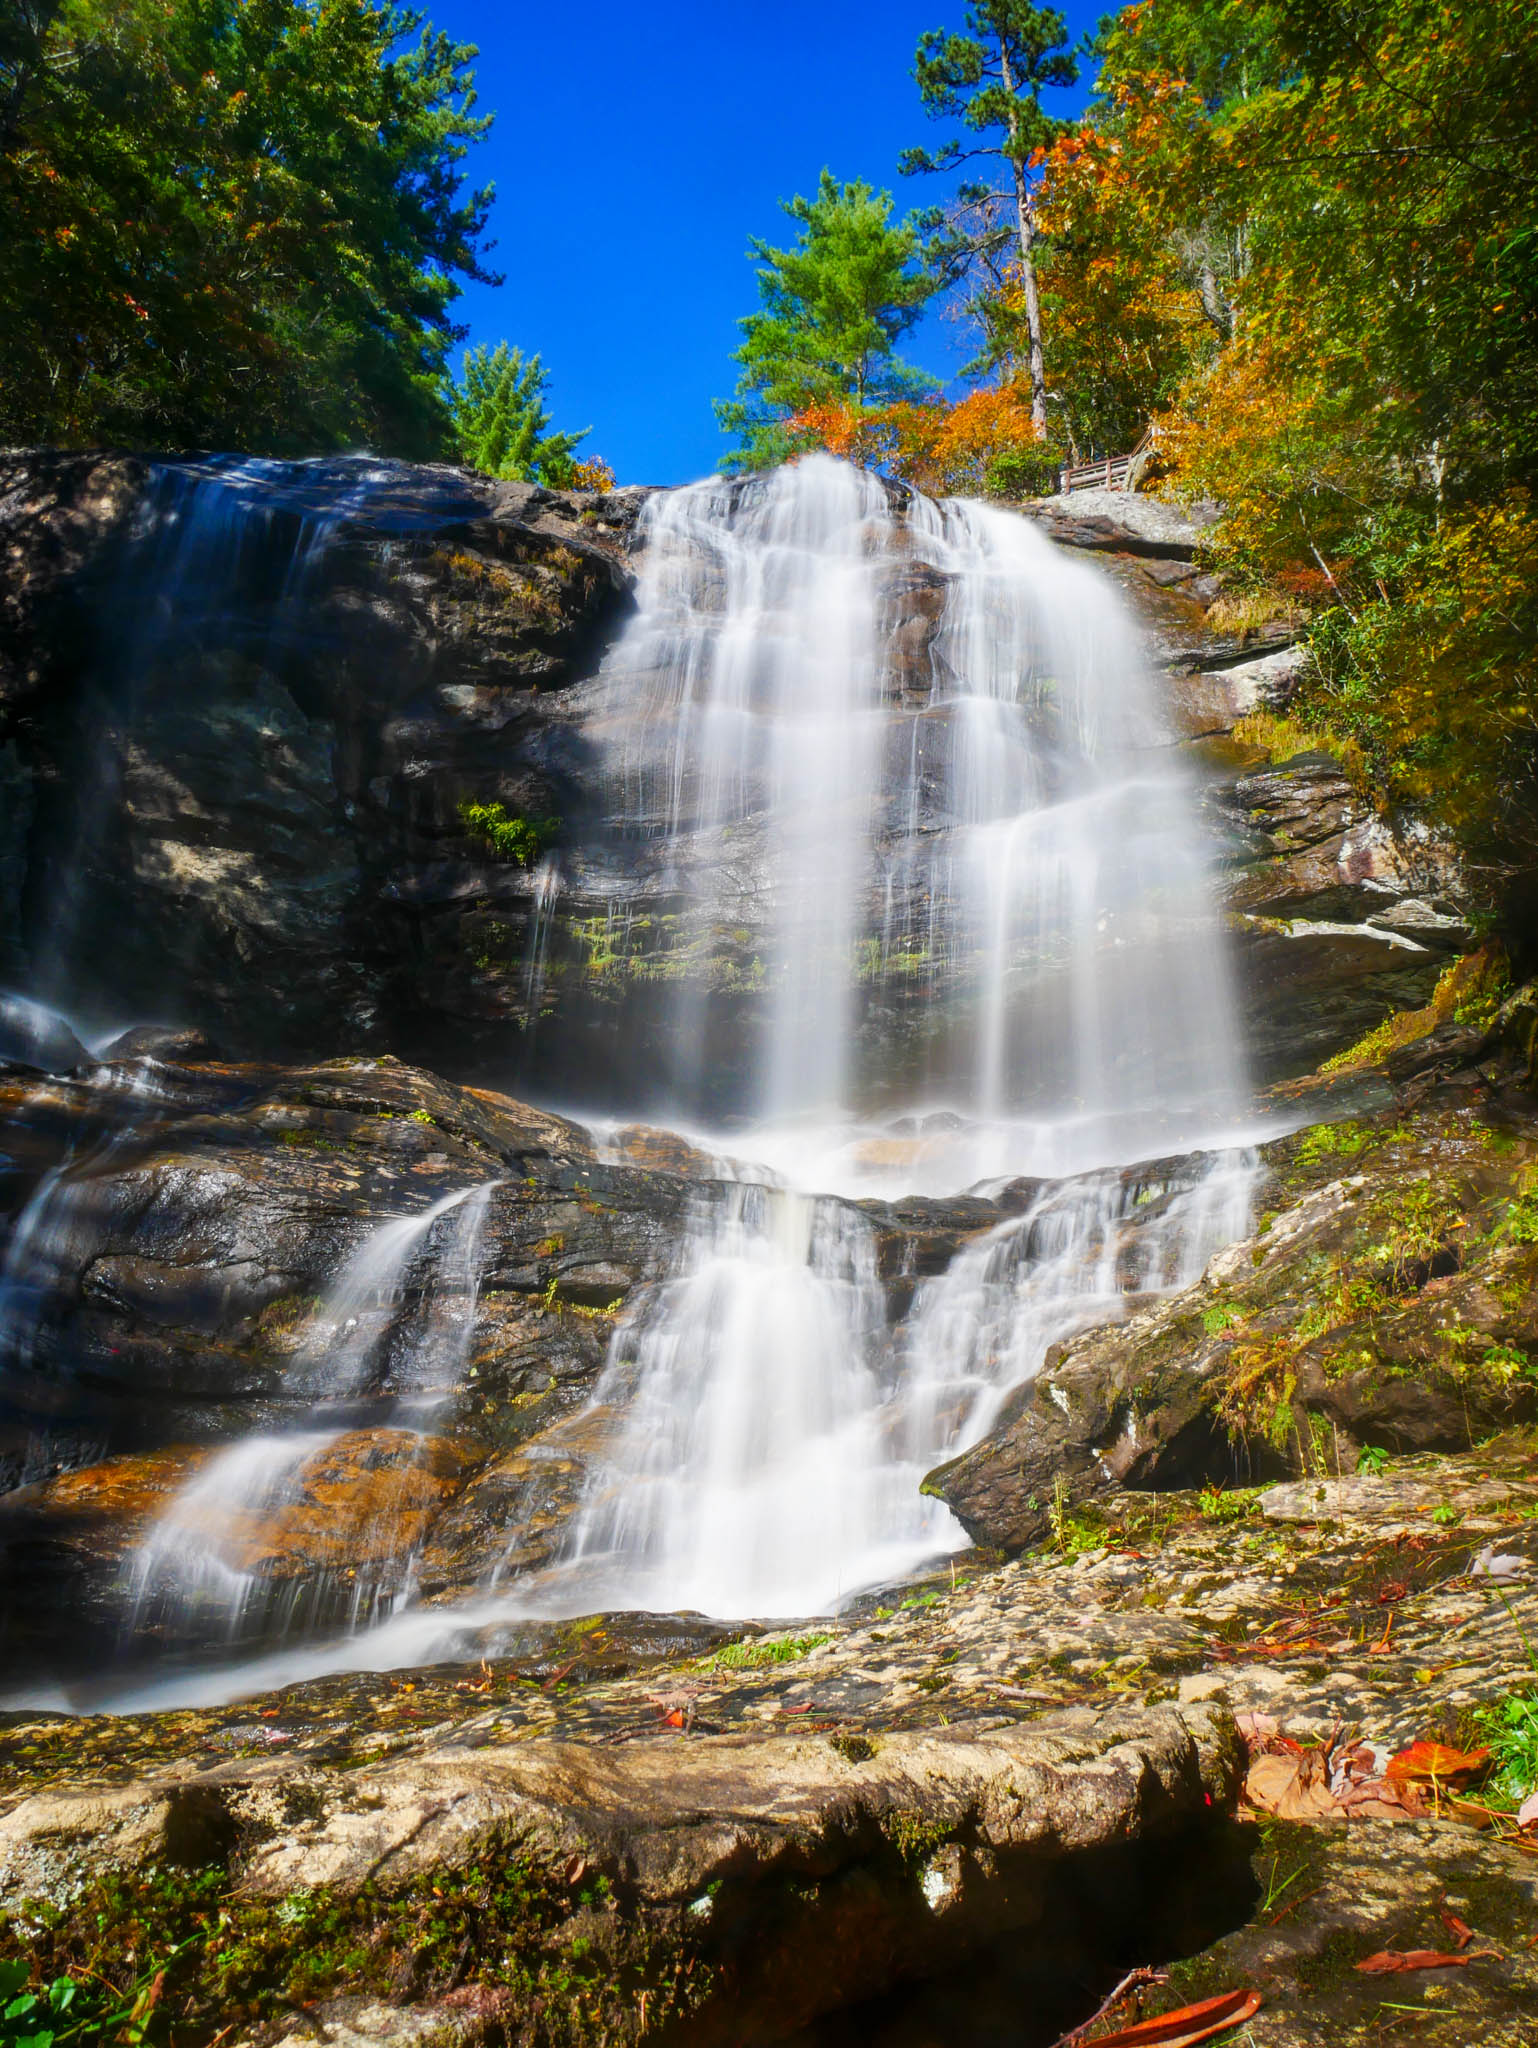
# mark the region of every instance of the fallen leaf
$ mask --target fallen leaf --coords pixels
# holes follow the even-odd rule
[[[1427,1799],[1413,1782],[1377,1778],[1350,1784],[1340,1794],[1338,1804],[1340,1811],[1356,1819],[1375,1819],[1395,1821],[1424,1816],[1428,1810]]]
[[[1391,1758],[1386,1767],[1386,1775],[1392,1779],[1445,1783],[1479,1775],[1489,1766],[1490,1754],[1487,1748],[1465,1752],[1437,1742],[1418,1741]]]
[[[1265,1747],[1268,1741],[1279,1733],[1279,1724],[1274,1717],[1259,1711],[1247,1711],[1236,1716],[1236,1725],[1247,1747],[1252,1753]]]
[[[1337,1811],[1337,1803],[1324,1779],[1318,1752],[1297,1756],[1282,1754],[1262,1754],[1251,1764],[1245,1780],[1244,1795],[1251,1805],[1283,1819],[1300,1820],[1323,1817]]]
[[[1473,1938],[1473,1930],[1457,1915],[1444,1908],[1441,1911],[1441,1916],[1460,1951],[1467,1947]]]
[[[1517,1811],[1516,1819],[1518,1827],[1525,1828],[1538,1823],[1538,1790],[1534,1790],[1526,1797]]]
[[[1252,2017],[1260,2008],[1262,2001],[1259,1992],[1239,1990],[1156,2017],[1096,2039],[1091,2048],[1193,2048],[1193,2044],[1205,2041]]]
[[[1354,1966],[1357,1972],[1365,1974],[1389,1974],[1450,1967],[1462,1967],[1477,1959],[1498,1957],[1498,1950],[1471,1950],[1464,1954],[1424,1950],[1401,1952],[1389,1950],[1374,1954]]]

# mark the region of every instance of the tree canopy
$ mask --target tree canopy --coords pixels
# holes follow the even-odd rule
[[[488,123],[474,112],[473,50],[432,31],[414,9],[374,0],[15,0],[0,18],[0,304],[0,428],[10,439],[236,447],[257,452],[298,453],[359,443],[411,456],[441,453],[449,426],[443,381],[461,278],[480,278],[489,192],[466,190],[461,163]]]
[[[795,246],[783,250],[755,237],[748,252],[761,263],[757,276],[761,308],[741,321],[745,339],[733,357],[742,367],[736,398],[716,405],[722,426],[741,438],[732,466],[755,467],[783,459],[799,445],[791,422],[809,408],[834,403],[863,410],[934,387],[935,380],[903,362],[895,353],[896,342],[918,320],[936,285],[922,260],[919,232],[911,222],[893,222],[891,195],[859,182],[841,183],[824,169],[815,196],[782,202],[785,213],[801,227]]]

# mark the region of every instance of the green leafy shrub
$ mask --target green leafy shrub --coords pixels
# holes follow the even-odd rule
[[[1054,495],[1059,490],[1062,458],[1056,449],[1046,444],[1031,446],[1014,446],[1001,449],[990,458],[985,468],[985,487],[990,496],[1021,499]]]
[[[560,831],[560,819],[553,817],[535,820],[509,814],[500,802],[482,803],[467,799],[458,806],[458,815],[467,832],[479,840],[501,859],[514,861],[525,867],[531,866],[554,840]]]

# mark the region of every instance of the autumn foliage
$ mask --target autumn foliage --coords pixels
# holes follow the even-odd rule
[[[1013,381],[1000,387],[980,389],[950,405],[942,400],[905,401],[868,409],[840,403],[814,403],[792,416],[787,428],[798,453],[817,447],[901,479],[926,492],[940,495],[1019,494],[1057,486],[1060,458],[1052,446],[1038,438],[1032,423],[1029,388]]]

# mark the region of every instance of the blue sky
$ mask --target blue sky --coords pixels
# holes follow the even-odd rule
[[[610,459],[623,482],[672,483],[710,472],[724,447],[709,401],[732,391],[737,320],[757,304],[747,237],[783,244],[794,236],[777,200],[813,188],[824,163],[837,175],[895,189],[901,211],[937,198],[942,180],[897,178],[899,150],[939,142],[946,131],[923,115],[909,71],[921,31],[962,25],[966,0],[891,0],[877,7],[833,0],[777,0],[774,5],[664,0],[650,6],[595,0],[587,6],[425,0],[432,21],[458,39],[478,44],[481,110],[497,112],[495,128],[472,162],[478,180],[496,183],[491,266],[506,274],[500,289],[471,286],[457,308],[476,341],[508,340],[545,358],[555,424],[595,429],[584,447]],[[906,355],[947,379],[970,352],[953,325],[933,315],[907,340]],[[1064,9],[1074,38],[1091,28],[1105,6],[1072,3]],[[1085,86],[1056,98],[1055,112],[1073,112],[1087,97]]]

